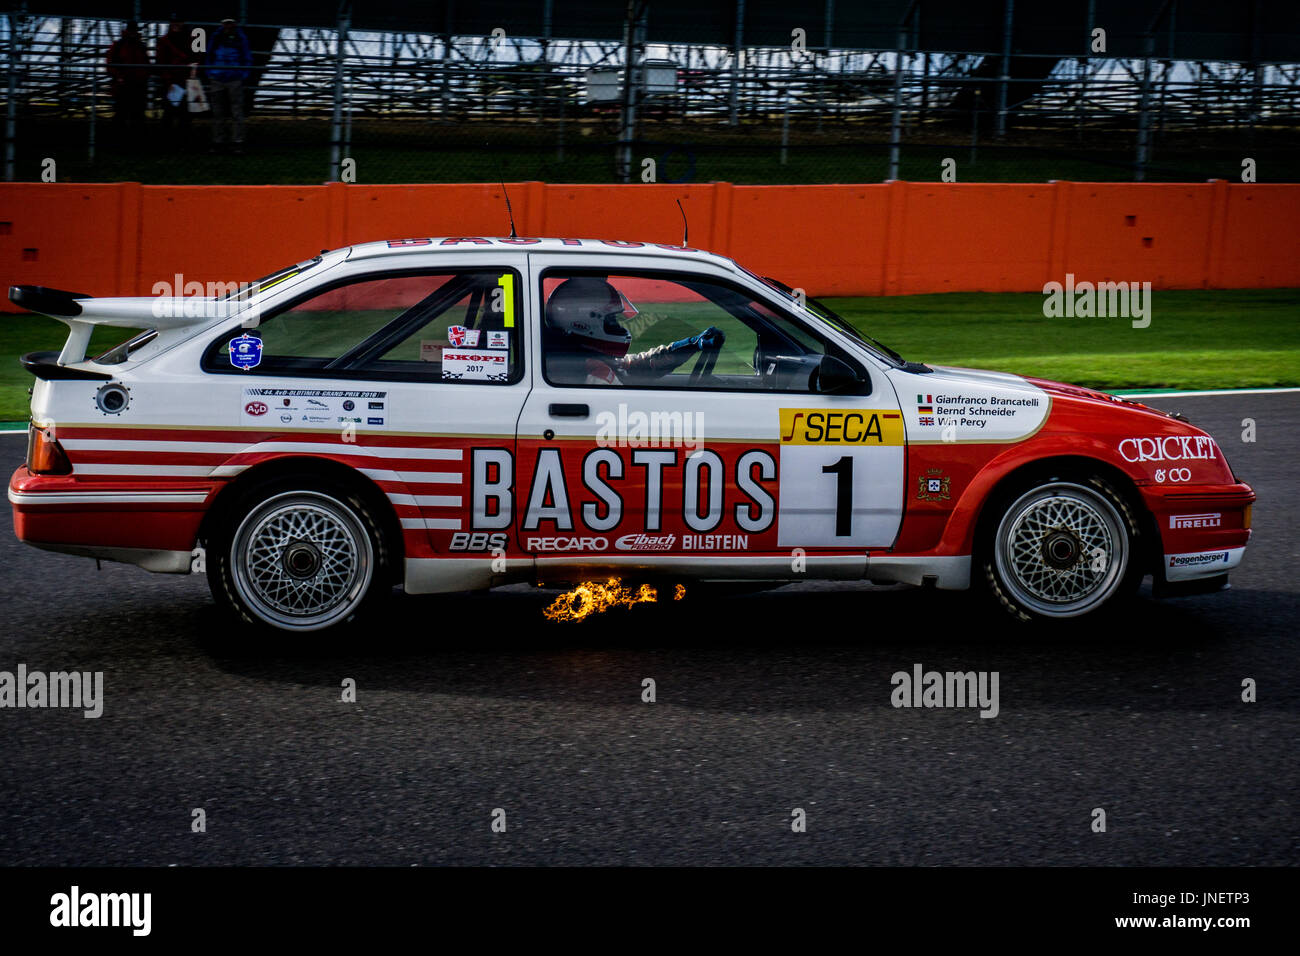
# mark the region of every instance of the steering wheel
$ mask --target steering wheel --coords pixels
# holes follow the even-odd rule
[[[702,349],[690,374],[688,382],[688,387],[696,387],[703,378],[712,374],[722,347],[722,343],[712,349]]]

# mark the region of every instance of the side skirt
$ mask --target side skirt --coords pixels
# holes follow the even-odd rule
[[[965,590],[970,588],[971,566],[971,556],[893,556],[885,555],[868,557],[867,577],[875,581],[887,581],[921,586],[929,584],[940,589],[951,590]]]

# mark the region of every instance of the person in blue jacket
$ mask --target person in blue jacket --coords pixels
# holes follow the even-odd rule
[[[232,18],[222,20],[221,29],[210,40],[204,68],[209,81],[209,96],[213,117],[212,137],[215,151],[224,150],[228,141],[236,154],[242,154],[244,138],[244,83],[251,76],[252,59],[248,39]]]

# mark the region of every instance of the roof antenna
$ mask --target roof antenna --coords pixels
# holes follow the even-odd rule
[[[518,239],[511,205],[506,187],[502,177],[501,183],[509,217],[511,230],[509,239]]]
[[[686,215],[681,203],[680,198],[679,197],[676,201],[683,220],[683,234],[682,247],[687,249],[688,245],[689,227]]]

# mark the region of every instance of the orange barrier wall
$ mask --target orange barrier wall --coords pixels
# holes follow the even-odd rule
[[[882,295],[956,291],[1036,291],[1072,272],[1078,281],[1150,281],[1155,288],[1300,287],[1300,184],[1234,184],[1217,181],[1203,184],[974,184],[906,183],[786,186],[513,184],[509,188],[520,235],[680,242],[682,225],[674,198],[681,198],[690,220],[692,245],[733,257],[757,273],[773,275],[814,295]],[[455,235],[503,236],[508,226],[499,184],[261,186],[150,186],[119,184],[0,184],[0,278],[6,284],[39,284],[97,295],[147,295],[159,281],[231,282],[253,278],[326,249],[376,239]]]

